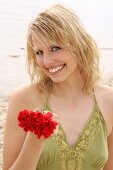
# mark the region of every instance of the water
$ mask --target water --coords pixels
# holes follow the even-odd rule
[[[29,82],[29,78],[26,69],[25,71],[26,49],[26,37],[27,29],[29,24],[36,15],[39,12],[54,3],[52,0],[41,1],[37,0],[9,0],[0,0],[0,57],[0,96],[6,96],[17,87],[26,83]],[[80,1],[74,0],[71,1],[67,0],[57,0],[56,3],[63,3],[68,5],[75,10],[80,17],[86,28],[94,38],[97,42],[98,46],[101,50],[102,55],[100,67],[102,72],[102,75],[107,78],[113,76],[113,9],[113,0],[101,0],[97,2],[88,0],[85,1],[81,0]]]

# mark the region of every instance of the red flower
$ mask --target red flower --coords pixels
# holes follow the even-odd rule
[[[58,124],[56,121],[52,120],[53,116],[51,112],[48,112],[44,114],[41,112],[37,111],[23,110],[22,112],[21,110],[18,116],[18,121],[19,121],[18,125],[26,132],[31,131],[33,133],[40,139],[41,136],[44,136],[44,138],[47,138],[53,134],[55,129]]]

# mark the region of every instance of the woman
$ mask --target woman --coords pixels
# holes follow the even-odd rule
[[[112,170],[113,168],[113,109],[113,89],[109,87],[99,84],[99,54],[95,43],[91,36],[86,31],[78,18],[73,11],[68,9],[61,5],[56,5],[39,14],[35,20],[31,24],[28,31],[27,46],[28,56],[27,60],[30,75],[32,82],[31,84],[16,91],[11,98],[8,111],[5,129],[4,142],[4,170],[64,170]],[[59,126],[57,134],[47,139],[43,138],[39,139],[31,132],[25,133],[18,125],[17,116],[19,112],[25,108],[31,110],[38,110],[43,111],[48,110],[54,112],[53,117],[57,122],[57,115],[58,117]]]

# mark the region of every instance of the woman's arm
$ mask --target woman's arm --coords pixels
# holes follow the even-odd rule
[[[96,97],[99,107],[101,110],[105,119],[106,124],[107,126],[109,138],[108,136],[108,160],[104,168],[104,170],[113,170],[113,87],[106,86],[104,85],[100,85],[102,86],[97,86],[96,91]]]
[[[42,151],[44,144],[44,139],[38,140],[35,135],[29,132],[27,135],[27,136],[20,152],[17,158],[13,164],[9,169],[10,170],[23,170],[21,169],[25,170],[23,169],[32,170],[36,170],[36,167]]]
[[[113,87],[111,88],[112,87],[108,87],[108,90],[106,91],[108,91],[105,96],[107,97],[105,97],[107,101],[106,100],[106,104],[108,100],[109,105],[108,108],[108,112],[112,113],[110,114],[110,118],[109,121],[110,119],[109,123],[111,124],[111,131],[108,138],[108,160],[104,168],[104,170],[113,170]]]
[[[26,108],[31,110],[35,108],[34,100],[31,95],[29,96],[28,91],[24,89],[17,92],[13,96],[11,99],[8,110],[7,118],[5,128],[4,140],[3,155],[3,170],[27,170],[35,170],[42,150],[45,142],[45,139],[38,140],[35,135],[29,132],[30,133],[26,133],[19,127],[18,126],[17,116],[20,110],[22,110]]]
[[[104,170],[113,170],[113,128],[112,131],[108,139],[108,152],[109,156],[108,154],[108,160],[105,167],[104,166]]]

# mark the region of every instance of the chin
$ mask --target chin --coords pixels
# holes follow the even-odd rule
[[[55,79],[50,79],[54,82],[52,83],[61,83],[65,80],[62,78],[57,78]]]

